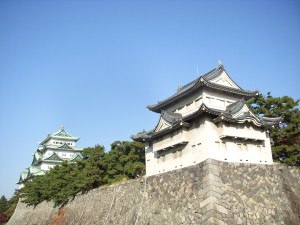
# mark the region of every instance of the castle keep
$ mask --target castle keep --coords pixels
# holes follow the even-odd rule
[[[83,149],[76,146],[76,143],[79,139],[79,137],[75,137],[71,135],[66,131],[62,125],[61,129],[54,133],[47,136],[43,141],[39,143],[38,149],[33,153],[33,160],[30,166],[25,170],[21,174],[18,183],[16,183],[20,185],[20,188],[24,186],[24,184],[31,178],[35,176],[42,175],[47,171],[54,167],[54,166],[59,165],[65,160],[72,162],[73,161],[82,159],[81,153]]]
[[[162,101],[147,107],[152,111],[160,114],[159,121],[153,130],[136,135],[132,137],[134,140],[141,141],[146,143],[146,166],[147,176],[158,174],[176,169],[190,166],[201,162],[207,159],[214,159],[219,161],[230,162],[265,164],[273,164],[269,135],[267,129],[269,127],[280,122],[280,118],[274,118],[260,117],[253,114],[245,102],[259,93],[256,91],[251,91],[243,89],[231,79],[223,65],[219,63],[218,67],[192,81],[184,86],[180,87],[176,93]]]

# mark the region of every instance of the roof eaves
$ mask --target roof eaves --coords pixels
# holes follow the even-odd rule
[[[221,110],[210,108],[204,103],[202,103],[198,110],[194,112],[193,113],[188,115],[183,118],[184,121],[188,121],[204,113],[207,113],[212,115],[216,115],[216,116],[220,115],[223,111]]]
[[[198,87],[199,79],[200,81],[201,75],[200,77],[185,85],[177,92],[171,96],[161,101],[160,101],[156,104],[147,106],[148,109],[155,112],[160,113],[162,107],[166,106],[172,102],[173,102],[182,97],[190,93],[195,90],[196,87]]]
[[[176,122],[173,126],[171,126],[159,131],[160,132],[157,132],[150,136],[150,139],[156,138],[161,136],[167,133],[169,133],[169,132],[179,128],[180,127],[187,127],[190,125],[186,122],[181,122],[180,121]]]
[[[278,117],[272,118],[268,117],[258,116],[259,119],[264,123],[266,127],[271,127],[275,125],[280,123],[282,121],[282,117]]]
[[[133,135],[132,134],[131,139],[135,141],[144,142],[148,140],[149,140],[150,136],[154,133],[154,129],[152,130],[151,130],[147,132],[139,133],[135,135]]]

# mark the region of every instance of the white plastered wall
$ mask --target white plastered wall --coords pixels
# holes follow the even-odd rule
[[[58,164],[47,162],[48,163],[43,162],[41,165],[41,170],[46,171],[50,170],[50,168],[52,168],[56,165]]]
[[[46,145],[58,145],[58,146],[63,144],[66,143],[71,146],[75,146],[76,144],[76,142],[71,140],[65,140],[53,138],[49,139],[46,143]]]
[[[204,103],[210,108],[225,110],[227,106],[239,100],[240,98],[237,97],[232,95],[228,95],[228,93],[225,97],[223,94],[209,90],[205,90],[203,93],[203,103]]]
[[[146,146],[146,174],[149,176],[193,165],[201,162],[209,158],[227,162],[249,163],[262,164],[273,164],[270,142],[269,138],[266,132],[252,125],[250,128],[244,126],[242,130],[245,137],[251,137],[255,136],[260,137],[261,141],[257,141],[240,138],[230,138],[220,139],[220,132],[222,135],[222,128],[211,122],[211,118],[208,116],[203,116],[202,118],[194,121],[186,134],[188,142],[186,145],[169,149],[158,152],[153,148],[153,144]],[[233,126],[229,126],[228,128],[232,134],[240,134],[241,130]],[[168,135],[164,138],[170,138]]]
[[[200,119],[185,133],[187,141],[189,142],[185,145],[178,146],[167,150],[163,150],[158,152],[152,147],[154,146],[159,149],[161,147],[158,145],[153,145],[153,142],[149,147],[149,143],[147,143],[146,148],[146,166],[147,176],[169,171],[189,166],[203,161],[208,158],[207,145],[206,141],[208,135],[204,126],[205,122],[205,118]],[[163,141],[170,139],[170,135],[166,135],[162,140]]]
[[[183,115],[193,111],[197,108],[199,108],[202,103],[202,90],[199,91],[189,96],[177,103],[176,103],[169,107],[165,108],[166,111],[170,112],[174,112],[178,113],[183,114]]]

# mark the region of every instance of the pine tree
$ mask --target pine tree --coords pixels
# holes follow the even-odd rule
[[[299,104],[300,100],[295,100],[292,98],[287,96],[281,97],[273,97],[270,92],[265,96],[260,94],[248,102],[249,105],[257,115],[261,116],[272,117],[281,117],[282,121],[280,124],[276,125],[270,129],[270,135],[272,143],[272,152],[274,160],[280,162],[290,165],[300,166],[300,148],[299,144],[300,130],[300,117]]]
[[[93,148],[85,148],[82,153],[84,157],[83,161],[78,161],[78,166],[80,170],[79,179],[81,183],[80,187],[82,192],[83,191],[88,191],[94,188],[96,188],[105,183],[103,179],[105,175],[105,170],[103,166],[102,160],[105,154],[104,147],[99,145],[97,145]]]
[[[85,148],[82,153],[84,159],[76,162],[70,162],[64,161],[60,166],[56,166],[48,171],[42,176],[33,177],[19,192],[19,196],[23,199],[21,200],[29,205],[36,205],[45,200],[52,201],[57,205],[62,206],[66,203],[79,192],[85,192],[105,184],[114,182],[124,178],[134,178],[138,175],[142,175],[145,171],[144,144],[137,142],[123,142],[117,141],[112,144],[112,150],[106,154],[103,146],[97,145],[94,147]]]
[[[0,199],[0,211],[1,213],[5,212],[8,206],[8,201],[4,195],[2,195],[2,197]]]
[[[121,180],[125,178],[128,179],[132,179],[144,174],[145,170],[145,156],[144,149],[145,147],[143,143],[132,141],[134,142],[126,141],[116,141],[111,144],[111,150],[104,156],[103,161],[107,172],[104,180],[110,183]]]
[[[12,216],[18,203],[19,199],[19,190],[15,190],[14,194],[8,201],[8,206],[6,212],[5,210],[5,214],[9,219]]]

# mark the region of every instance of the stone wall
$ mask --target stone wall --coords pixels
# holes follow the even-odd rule
[[[36,207],[26,207],[23,203],[19,203],[15,212],[8,225],[22,225],[26,224],[49,225],[71,225],[118,224],[123,225],[130,224],[134,225],[141,224],[149,225],[156,224],[226,224],[230,225],[237,224],[300,224],[299,216],[300,212],[300,170],[279,165],[263,165],[228,163],[209,159],[197,165],[158,175],[149,177],[145,180],[132,181],[124,184],[118,184],[93,190],[86,194],[79,195],[62,209],[54,208],[50,202],[44,202]]]

